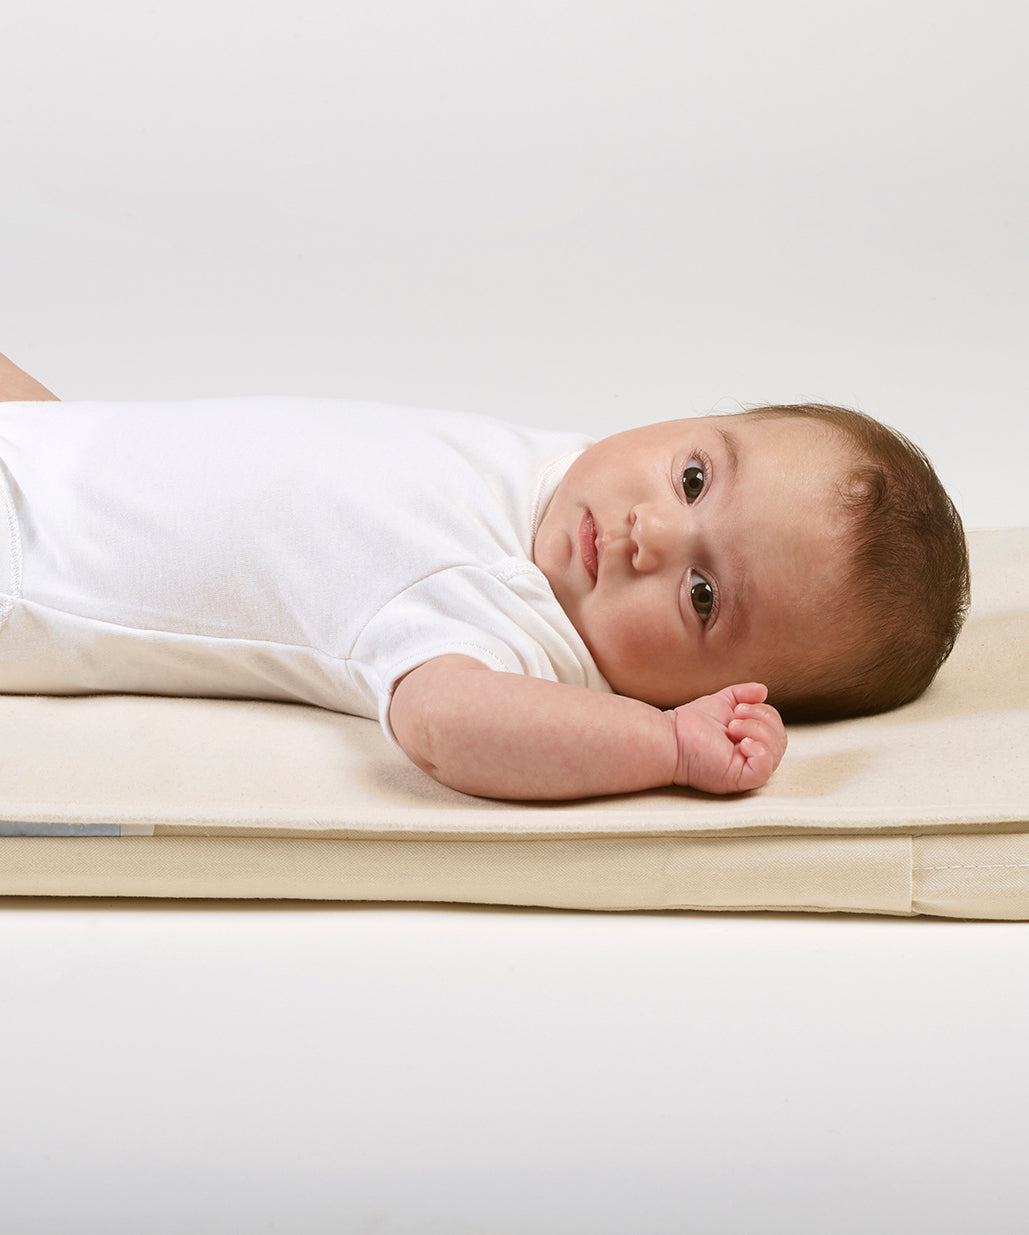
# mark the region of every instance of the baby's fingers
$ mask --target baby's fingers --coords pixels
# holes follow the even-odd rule
[[[767,782],[775,769],[776,762],[766,741],[762,737],[743,736],[736,740],[736,735],[731,735],[735,742],[736,757],[734,761],[735,792],[744,792],[759,788]]]
[[[770,763],[768,775],[778,766],[785,752],[787,742],[785,730],[777,712],[769,707],[752,707],[747,709],[739,708],[727,727],[730,738],[740,746],[741,753],[749,759],[758,757],[766,751]]]
[[[749,739],[760,742],[771,749],[775,747],[775,735],[772,726],[760,718],[735,718],[729,723],[728,730],[729,734],[733,741],[737,743]]]
[[[751,703],[746,702],[735,705],[732,718],[740,720],[758,720],[766,724],[770,730],[781,736],[785,742],[785,729],[779,713],[772,705],[764,703]]]
[[[754,682],[740,683],[727,688],[725,692],[735,707],[741,704],[755,705],[763,703],[769,693],[765,684]]]

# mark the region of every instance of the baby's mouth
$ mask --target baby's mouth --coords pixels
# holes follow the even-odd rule
[[[598,576],[598,533],[592,513],[587,509],[579,525],[578,536],[581,557],[589,575],[595,582]]]

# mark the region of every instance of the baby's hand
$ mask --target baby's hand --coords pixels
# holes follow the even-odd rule
[[[728,687],[714,694],[699,698],[674,710],[673,716],[678,748],[678,766],[674,783],[710,793],[732,793],[752,790],[764,784],[781,761],[787,745],[786,733],[778,712],[764,701],[767,695],[766,687],[756,682]]]

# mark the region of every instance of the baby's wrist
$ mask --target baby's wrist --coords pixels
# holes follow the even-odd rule
[[[689,726],[682,708],[668,709],[664,714],[667,719],[671,734],[674,761],[669,784],[684,787],[689,785],[690,744],[686,739],[685,729]]]

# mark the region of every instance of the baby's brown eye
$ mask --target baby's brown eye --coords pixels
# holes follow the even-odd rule
[[[688,503],[696,500],[702,493],[705,483],[705,476],[703,464],[692,458],[684,469],[682,477],[683,490]]]
[[[715,594],[711,585],[699,572],[692,571],[690,575],[691,582],[690,593],[692,606],[705,623],[714,611],[715,603]]]

